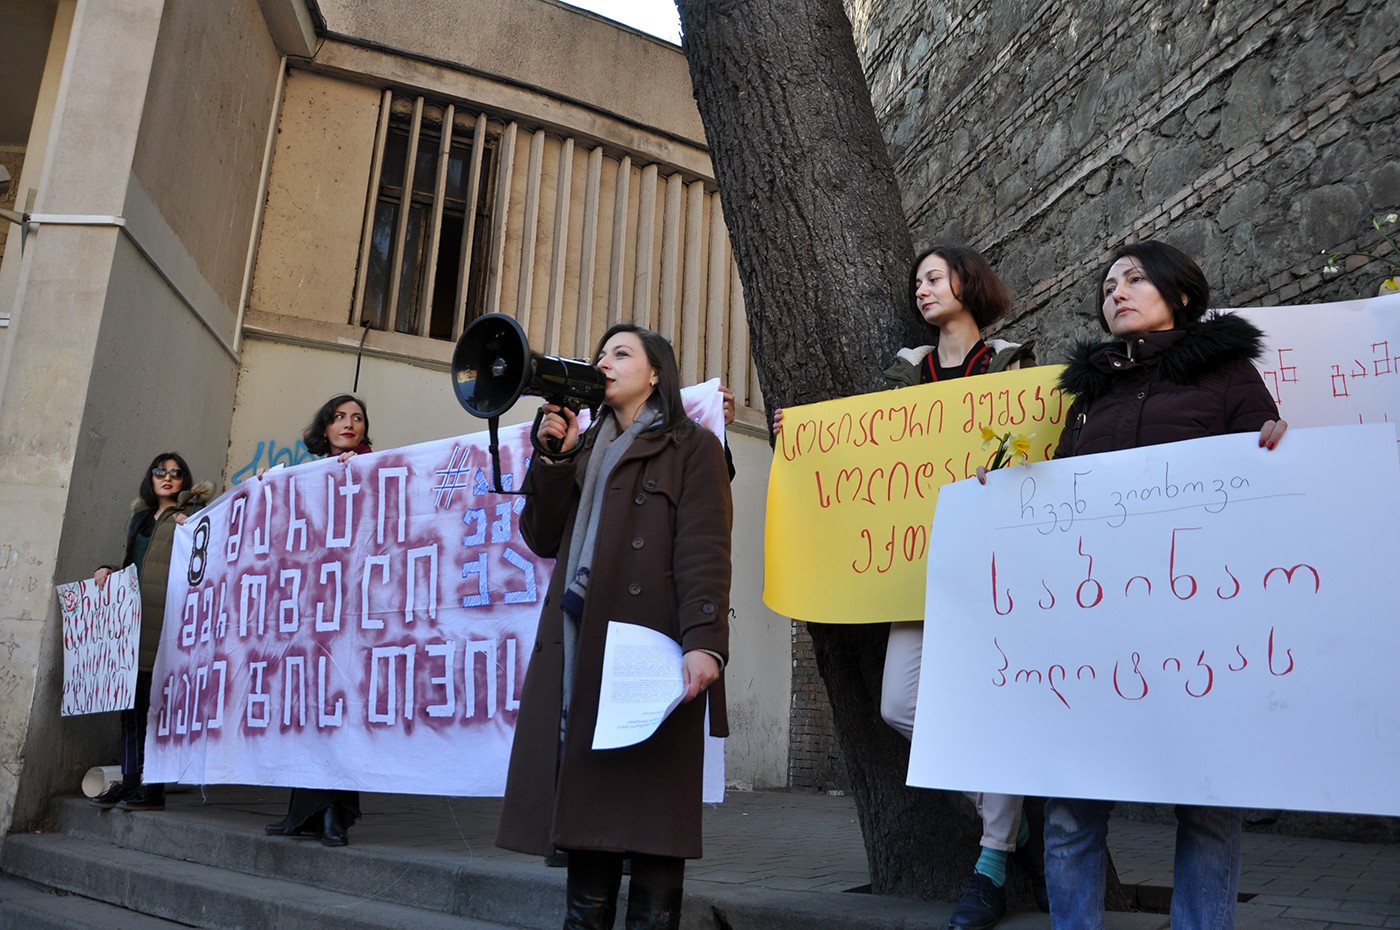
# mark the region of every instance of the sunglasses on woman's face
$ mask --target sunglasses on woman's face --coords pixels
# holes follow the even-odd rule
[[[152,476],[156,479],[163,479],[167,478],[178,480],[184,478],[184,471],[178,468],[165,469],[163,468],[153,468],[151,472]]]

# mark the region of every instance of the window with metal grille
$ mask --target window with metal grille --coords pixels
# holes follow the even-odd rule
[[[465,114],[450,104],[434,104],[421,97],[398,97],[386,90],[370,187],[377,192],[365,218],[356,304],[351,321],[374,328],[455,341],[467,323],[482,313],[490,229],[489,212],[495,139],[488,134],[485,114]]]

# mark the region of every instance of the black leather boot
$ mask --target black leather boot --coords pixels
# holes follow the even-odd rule
[[[338,807],[335,803],[331,803],[325,810],[323,816],[323,826],[320,840],[323,845],[330,846],[343,846],[348,844],[347,826],[345,824]]]
[[[121,781],[111,781],[103,792],[90,799],[90,804],[103,809],[112,809],[121,801],[135,792],[140,786],[139,776],[134,775],[124,775]]]
[[[566,914],[562,930],[612,930],[616,914],[617,900],[621,877],[621,856],[614,854],[585,853],[576,851],[570,853],[568,865]]]
[[[297,823],[292,814],[288,815],[278,822],[266,825],[264,829],[266,834],[270,836],[317,836],[317,826],[313,826],[311,822]]]
[[[655,888],[639,885],[634,877],[629,888],[625,925],[626,930],[675,930],[679,927],[683,892],[681,888]]]

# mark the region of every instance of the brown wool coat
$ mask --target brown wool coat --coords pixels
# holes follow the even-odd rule
[[[524,685],[496,845],[541,856],[556,848],[619,851],[688,858],[700,858],[704,714],[708,703],[712,735],[728,735],[722,676],[699,698],[677,708],[652,737],[633,747],[592,751],[606,626],[609,619],[635,623],[668,633],[687,651],[701,647],[727,657],[732,509],[726,462],[716,436],[698,427],[677,442],[655,432],[640,435],[619,461],[607,481],[578,646],[572,698],[563,752],[558,751],[563,667],[563,615],[559,605],[589,451],[566,463],[550,463],[536,457],[526,478],[527,502],[520,524],[526,541],[539,556],[557,557]]]

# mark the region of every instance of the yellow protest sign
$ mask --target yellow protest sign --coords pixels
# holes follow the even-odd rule
[[[1062,366],[1042,366],[786,408],[770,474],[765,537],[765,604],[780,614],[812,622],[853,623],[923,620],[929,529],[939,486],[974,475],[978,465],[990,465],[1002,438],[1029,440],[1028,460],[1041,462],[1054,453],[1070,398],[1056,386]],[[991,442],[984,441],[984,427],[996,436]]]

